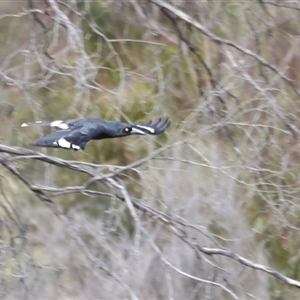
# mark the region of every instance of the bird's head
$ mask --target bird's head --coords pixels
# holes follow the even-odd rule
[[[105,138],[122,137],[132,135],[143,135],[148,134],[153,135],[157,135],[164,132],[166,128],[170,125],[170,120],[167,118],[160,118],[154,121],[148,121],[147,123],[143,124],[138,123],[134,124],[126,123],[111,121],[104,121],[106,122],[105,129]],[[103,134],[102,137],[103,139]]]
[[[135,135],[143,135],[147,134],[143,130],[139,128],[134,125],[122,123],[121,122],[118,126],[117,131],[117,136],[122,137],[122,136]]]

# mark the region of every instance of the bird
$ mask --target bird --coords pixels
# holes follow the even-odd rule
[[[158,135],[164,132],[170,126],[170,119],[167,117],[149,121],[143,124],[137,123],[133,124],[97,118],[84,118],[64,120],[46,121],[39,121],[24,123],[20,127],[37,126],[48,126],[61,129],[41,137],[30,145],[44,147],[60,148],[78,150],[84,150],[87,143],[91,140],[99,140],[109,138],[115,138],[133,135],[143,135],[147,134],[154,135]]]

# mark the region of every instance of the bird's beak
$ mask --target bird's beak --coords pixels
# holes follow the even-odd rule
[[[132,127],[131,134],[144,135],[146,134],[144,131],[135,127]]]

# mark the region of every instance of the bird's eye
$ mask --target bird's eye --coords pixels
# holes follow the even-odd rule
[[[125,126],[124,131],[128,133],[129,132],[131,131],[131,128],[127,127],[126,128]]]

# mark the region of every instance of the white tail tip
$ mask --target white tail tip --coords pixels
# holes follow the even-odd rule
[[[24,123],[20,126],[23,127],[27,127],[29,125],[26,123]]]

